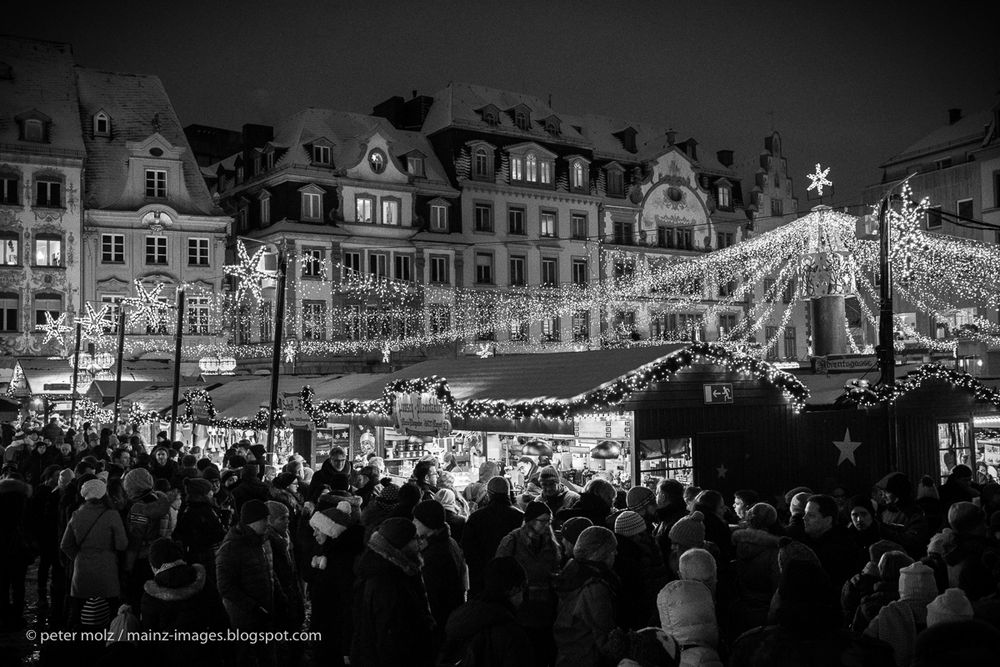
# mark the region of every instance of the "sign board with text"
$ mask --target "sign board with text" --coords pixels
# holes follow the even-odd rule
[[[406,435],[444,437],[451,433],[451,424],[446,417],[444,406],[437,397],[430,393],[400,392],[395,394],[393,409],[393,415],[398,431]]]
[[[712,383],[703,385],[704,400],[705,404],[732,404],[734,400],[733,384],[729,383]]]
[[[851,355],[835,356],[831,355],[813,357],[813,369],[815,374],[822,374],[852,372],[868,372],[877,368],[877,358],[873,355]]]
[[[601,419],[581,417],[574,420],[574,433],[577,438],[601,440],[627,440],[631,438],[633,430],[632,419],[625,416],[621,417]]]
[[[313,424],[312,420],[309,415],[304,409],[301,396],[297,391],[293,393],[284,393],[280,398],[280,408],[283,412],[286,426],[292,428],[307,428]]]

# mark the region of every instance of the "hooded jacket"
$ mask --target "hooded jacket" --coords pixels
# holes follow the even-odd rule
[[[731,539],[735,547],[735,558],[738,593],[737,598],[744,604],[763,607],[765,613],[778,586],[780,577],[778,565],[779,541],[781,537],[760,529],[747,528],[734,531]]]
[[[420,573],[419,565],[376,532],[371,539],[357,566],[353,600],[355,628],[351,648],[351,664],[369,667],[395,667],[399,665],[418,667],[433,666],[436,649],[431,640],[435,626]]]
[[[216,556],[216,570],[218,590],[221,596],[232,627],[250,631],[265,629],[273,624],[276,590],[271,561],[270,542],[247,526],[239,525],[230,529]]]
[[[119,597],[120,591],[118,564],[118,552],[124,550],[128,543],[126,532],[119,513],[102,502],[85,502],[72,516],[61,541],[61,549],[73,562],[70,596],[78,598],[100,597],[109,598]]]
[[[553,631],[557,652],[556,667],[603,667],[607,665],[616,665],[623,656],[618,654],[617,643],[612,636],[618,628],[614,614],[619,585],[616,576],[602,564],[579,561],[572,559],[557,578],[558,609]]]
[[[471,593],[476,593],[483,588],[483,569],[488,561],[495,557],[500,542],[507,534],[521,526],[523,522],[523,513],[518,509],[510,505],[509,501],[501,497],[494,497],[486,504],[472,514],[467,521],[463,532],[461,546],[469,569]]]
[[[447,659],[461,659],[461,663],[481,667],[517,667],[533,664],[530,652],[532,645],[526,632],[516,621],[515,611],[508,601],[485,598],[470,601],[457,609],[448,620],[445,633],[446,639],[444,654]]]
[[[670,582],[660,592],[657,597],[657,605],[662,629],[683,647],[681,666],[698,665],[706,667],[723,667],[717,652],[719,641],[719,632],[712,595],[708,588],[701,582],[685,580]]]
[[[462,490],[462,495],[467,502],[472,506],[482,506],[487,501],[487,483],[493,477],[498,476],[499,472],[499,468],[496,462],[490,461],[486,461],[479,466],[479,480],[468,485]],[[476,508],[470,507],[470,511]]]

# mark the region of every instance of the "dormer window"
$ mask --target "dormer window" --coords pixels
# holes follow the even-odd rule
[[[103,110],[94,115],[93,122],[93,133],[95,137],[99,136],[104,137],[110,137],[111,133],[111,120],[109,115]]]
[[[41,120],[33,119],[24,121],[23,129],[24,139],[27,141],[31,141],[40,142],[44,141],[44,125]]]
[[[145,169],[145,193],[146,197],[157,198],[165,198],[167,195],[167,171],[160,169]]]
[[[621,142],[623,147],[627,152],[634,153],[637,151],[636,142],[636,137],[637,133],[635,129],[630,126],[614,134]]]
[[[525,147],[510,147],[510,179],[512,183],[525,183],[551,185],[554,181],[554,155],[542,151],[540,156],[537,148],[530,148],[524,153]],[[534,144],[529,144],[525,146],[534,146]]]
[[[419,156],[409,156],[407,159],[407,171],[412,175],[416,177],[424,177],[425,173],[424,170],[424,158]]]
[[[552,135],[557,136],[561,134],[560,120],[555,116],[550,116],[544,120],[544,127],[546,132]]]
[[[329,146],[321,145],[313,145],[313,164],[329,165],[331,162],[331,150]]]
[[[270,171],[274,166],[274,150],[270,150],[264,153],[263,159],[264,165],[264,169]]]
[[[472,178],[480,180],[491,180],[493,177],[493,160],[492,151],[485,146],[480,145],[473,148],[472,163]]]
[[[37,142],[47,142],[49,137],[49,132],[51,124],[51,120],[48,116],[35,109],[15,116],[20,128],[20,139],[24,141]]]
[[[380,149],[376,148],[371,150],[368,156],[369,165],[372,171],[376,174],[380,174],[386,170],[387,160],[385,153]]]
[[[259,204],[260,220],[262,225],[267,225],[271,223],[271,212],[270,205],[271,195],[265,190],[260,193],[259,198]]]
[[[624,196],[624,186],[623,171],[620,166],[615,165],[607,167],[607,195],[619,197]]]
[[[483,122],[491,126],[497,126],[499,123],[499,109],[492,105],[488,105],[480,109],[481,117]]]
[[[529,182],[537,182],[538,176],[537,157],[532,153],[530,153],[525,156],[525,179]]]
[[[573,161],[570,172],[571,187],[574,189],[583,189],[585,182],[585,171],[583,161]]]
[[[515,109],[514,115],[515,125],[520,129],[524,131],[530,130],[530,118],[527,110],[521,108]]]
[[[731,190],[730,186],[723,184],[719,184],[716,189],[716,196],[719,209],[731,209],[732,205]]]

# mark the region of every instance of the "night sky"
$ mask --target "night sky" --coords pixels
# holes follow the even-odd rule
[[[817,160],[831,167],[836,206],[860,203],[861,188],[880,179],[877,165],[948,120],[946,109],[957,106],[967,112],[989,108],[1000,89],[999,2],[899,2],[659,1],[641,2],[544,0],[493,2],[347,2],[334,0],[153,2],[47,2],[20,16],[6,13],[2,33],[72,43],[78,64],[88,67],[161,76],[183,125],[198,123],[238,129],[245,121],[269,123],[309,105],[370,114],[373,105],[393,95],[431,94],[453,80],[550,97],[556,112],[600,114],[675,128],[681,140],[693,135],[706,150],[734,149],[737,165],[754,161],[772,127],[780,132],[804,209],[805,174]]]

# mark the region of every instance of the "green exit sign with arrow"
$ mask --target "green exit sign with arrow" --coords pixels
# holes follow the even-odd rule
[[[732,383],[713,383],[703,385],[704,400],[705,404],[732,404],[734,396],[733,387]]]

